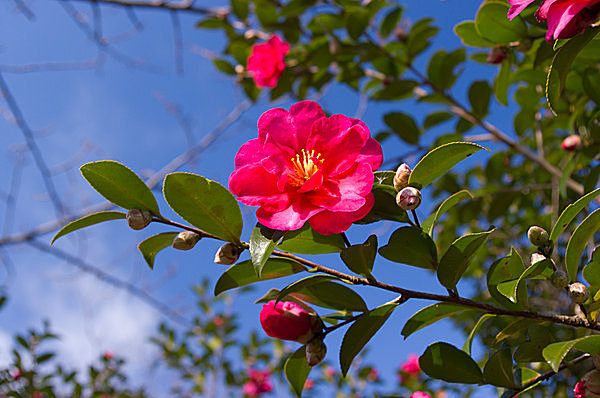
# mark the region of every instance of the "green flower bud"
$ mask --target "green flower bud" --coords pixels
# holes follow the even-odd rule
[[[215,255],[214,261],[216,264],[227,265],[231,265],[235,263],[239,258],[241,251],[238,247],[231,243],[227,243],[222,245],[219,249]]]
[[[421,203],[421,195],[420,191],[415,188],[411,187],[405,187],[397,194],[396,199],[398,206],[405,210],[413,210],[419,207]]]
[[[573,302],[581,304],[585,302],[589,297],[589,292],[585,285],[581,283],[576,282],[569,285],[569,294]]]
[[[408,186],[408,181],[412,170],[410,168],[407,164],[404,163],[399,166],[393,179],[393,183],[395,190],[399,191]]]
[[[307,362],[310,367],[314,366],[321,362],[326,356],[327,348],[322,338],[318,337],[307,343],[305,350]]]
[[[534,245],[538,247],[545,247],[550,243],[549,236],[546,230],[538,226],[531,226],[528,231],[528,238],[530,242]]]
[[[136,230],[140,230],[144,228],[149,225],[152,220],[152,214],[148,210],[140,209],[132,209],[127,212],[126,216],[126,220],[130,228]]]
[[[173,241],[172,247],[179,250],[188,250],[192,249],[201,238],[198,234],[191,231],[183,231],[178,234]]]
[[[566,272],[560,270],[556,270],[552,275],[550,279],[551,282],[553,286],[559,289],[561,289],[569,285],[569,278]]]

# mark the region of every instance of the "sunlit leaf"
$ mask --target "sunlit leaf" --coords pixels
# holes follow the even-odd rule
[[[158,252],[172,245],[174,239],[178,234],[178,232],[167,232],[154,235],[142,241],[138,246],[139,251],[141,252],[146,262],[150,269],[153,269],[154,265],[154,261],[156,256]]]
[[[66,225],[57,232],[51,240],[51,245],[59,238],[65,235],[80,229],[93,225],[107,221],[122,219],[126,219],[126,214],[122,212],[114,211],[100,211],[102,212],[93,213],[73,221]]]

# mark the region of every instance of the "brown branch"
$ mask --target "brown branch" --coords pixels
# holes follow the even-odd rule
[[[89,3],[93,2],[113,5],[117,6],[141,8],[154,9],[159,9],[175,11],[183,11],[192,13],[213,15],[217,15],[220,9],[213,9],[194,6],[194,1],[187,0],[178,2],[158,1],[141,1],[119,0],[74,0]],[[57,0],[60,1],[70,1],[68,0]]]

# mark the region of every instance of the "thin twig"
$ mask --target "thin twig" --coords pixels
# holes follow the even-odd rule
[[[175,70],[178,75],[182,75],[184,71],[183,62],[183,44],[182,31],[178,13],[175,11],[170,11],[173,32],[174,48]]]
[[[23,0],[13,0],[17,8],[27,19],[31,21],[35,20],[35,15],[31,9],[27,6]]]

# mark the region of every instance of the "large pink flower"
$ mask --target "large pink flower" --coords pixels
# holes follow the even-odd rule
[[[229,178],[229,187],[242,203],[252,206],[260,206],[256,213],[258,221],[269,228],[285,231],[299,229],[307,222],[319,233],[327,235],[343,232],[349,228],[353,222],[362,219],[373,207],[374,201],[372,192],[373,172],[382,164],[382,151],[378,142],[371,138],[369,130],[362,121],[339,114],[327,118],[317,102],[303,101],[292,106],[289,111],[280,108],[272,109],[262,114],[258,122],[258,138],[249,141],[240,148],[235,159],[236,168]]]
[[[544,0],[536,12],[536,16],[539,21],[547,20],[548,26],[546,37],[547,42],[553,39],[564,39],[572,37],[583,32],[585,28],[596,21],[600,12],[600,0]],[[508,0],[512,6],[508,12],[508,16],[511,20],[524,9],[535,0]]]
[[[276,87],[279,78],[285,69],[284,57],[289,52],[289,44],[281,40],[280,36],[273,35],[267,43],[261,44],[256,44],[252,46],[251,54],[247,60],[247,69],[250,73],[255,81],[257,87]]]

